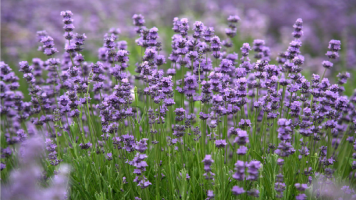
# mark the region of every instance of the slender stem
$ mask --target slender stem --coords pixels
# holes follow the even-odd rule
[[[326,67],[320,80],[321,81],[322,81],[326,73],[327,69]]]

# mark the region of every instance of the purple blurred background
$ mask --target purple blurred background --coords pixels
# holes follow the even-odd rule
[[[96,48],[102,44],[102,35],[112,27],[120,28],[123,36],[129,37],[132,32],[132,25],[131,18],[133,14],[140,13],[144,15],[148,26],[156,26],[160,28],[160,35],[164,35],[162,28],[169,31],[174,17],[185,16],[191,21],[200,20],[209,25],[214,25],[218,33],[223,31],[226,26],[226,17],[232,14],[237,14],[242,18],[239,28],[241,40],[249,37],[253,39],[260,38],[265,40],[275,50],[284,49],[291,38],[292,25],[297,18],[302,18],[304,22],[304,34],[303,38],[304,50],[313,57],[324,55],[329,39],[340,39],[343,43],[343,48],[348,49],[344,53],[346,67],[353,67],[356,62],[354,45],[356,41],[356,0],[276,0],[272,1],[250,0],[209,0],[152,0],[148,1],[140,0],[108,0],[104,1],[94,0],[8,0],[1,3],[1,45],[2,51],[1,60],[16,59],[21,59],[21,55],[37,49],[36,31],[45,30],[54,38],[57,45],[61,45],[64,41],[62,27],[62,21],[59,13],[63,10],[71,10],[74,14],[76,31],[88,35],[88,48]]]

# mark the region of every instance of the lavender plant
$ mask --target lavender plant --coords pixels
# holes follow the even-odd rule
[[[228,16],[226,35],[215,35],[214,28],[197,21],[191,27],[187,18],[174,18],[171,49],[164,49],[158,27],[147,28],[144,16],[136,13],[132,19],[137,38],[134,44],[129,41],[120,40],[120,30],[112,29],[104,36],[103,45],[99,48],[97,61],[91,62],[81,54],[87,38],[85,34],[75,33],[72,11],[62,11],[65,45],[64,49],[58,50],[52,37],[44,31],[38,32],[38,38],[41,43],[39,49],[47,58],[19,62],[19,69],[27,83],[31,102],[24,101],[24,94],[19,91],[19,79],[7,64],[0,62],[1,77],[1,168],[2,184],[11,185],[3,188],[2,198],[9,199],[23,198],[15,195],[27,195],[36,199],[42,195],[30,180],[36,182],[39,167],[33,175],[24,168],[13,152],[26,152],[25,160],[30,158],[38,150],[32,146],[42,143],[46,151],[39,157],[47,178],[57,174],[60,163],[69,163],[72,169],[69,180],[70,190],[66,189],[66,178],[54,176],[52,182],[48,178],[37,182],[47,188],[43,194],[49,198],[78,199],[275,199],[324,199],[329,197],[325,192],[332,188],[339,199],[355,199],[356,141],[354,137],[356,129],[356,92],[351,96],[344,95],[344,85],[350,76],[347,72],[338,74],[338,83],[331,83],[324,73],[334,65],[331,61],[338,58],[341,45],[340,40],[330,40],[326,56],[330,59],[319,64],[326,68],[321,77],[314,73],[310,80],[302,74],[304,59],[301,51],[303,32],[303,21],[299,17],[294,24],[293,39],[285,52],[280,53],[277,60],[271,59],[267,40],[255,39],[252,44],[243,43],[242,47],[234,46],[233,40],[238,30],[239,16]],[[20,187],[27,187],[24,193],[16,194],[18,188],[13,182],[25,178],[12,173],[18,170],[30,178]],[[33,138],[43,138],[42,142]]]

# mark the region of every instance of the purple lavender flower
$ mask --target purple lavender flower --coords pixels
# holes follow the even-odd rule
[[[25,73],[31,73],[33,71],[33,67],[31,65],[30,67],[27,61],[22,61],[18,64],[20,65],[19,68],[20,68],[19,71]],[[5,67],[3,68],[2,69],[3,74],[4,72],[6,73],[5,69],[6,69]]]
[[[207,193],[207,200],[209,200],[214,199],[214,195],[215,196],[213,192],[213,190],[208,190]]]
[[[245,57],[247,57],[249,54],[250,49],[251,51],[250,45],[248,43],[244,43],[242,47],[240,48],[242,56]]]
[[[241,119],[239,123],[239,127],[243,128],[250,127],[251,127],[251,123],[249,119]]]
[[[237,132],[237,136],[234,141],[234,143],[237,143],[239,145],[247,145],[245,144],[249,142],[249,141],[247,132],[243,130],[238,130]]]
[[[240,146],[237,150],[236,154],[237,153],[239,155],[246,155],[246,154],[248,150],[248,148],[244,146]]]
[[[42,49],[43,53],[48,56],[51,56],[58,52],[58,51],[54,46],[53,38],[49,36],[46,36],[41,39],[41,43],[43,44]]]
[[[203,32],[203,38],[206,43],[210,43],[211,42],[213,35],[214,37],[214,32],[215,32],[213,27],[206,27]]]
[[[275,183],[275,187],[274,187],[277,193],[276,197],[279,198],[283,198],[283,191],[284,191],[286,187],[285,183],[281,182],[280,183],[279,181]],[[283,177],[281,174],[279,176]]]
[[[297,38],[297,39],[301,37],[303,34],[302,27],[303,29],[303,22],[301,18],[298,18],[293,26],[294,30],[293,34],[292,32],[293,37]]]
[[[211,155],[206,155],[202,162],[205,163],[203,164],[209,166],[215,161],[213,160]]]
[[[137,34],[141,33],[142,30],[145,29],[144,24],[145,26],[145,21],[144,17],[140,14],[134,14],[132,18],[133,19],[133,23],[136,27],[135,29],[136,33],[139,33]]]
[[[286,142],[282,141],[284,142],[280,142],[278,146],[276,151],[275,152],[276,154],[282,157],[288,157],[290,155],[295,153],[295,149],[293,147],[290,142]]]
[[[341,44],[340,40],[330,40],[328,48],[332,51],[337,52],[340,50],[341,50]]]
[[[253,41],[253,50],[256,52],[262,52],[263,50],[264,44],[265,46],[265,41],[260,39],[257,39]]]
[[[291,135],[290,135],[292,131],[291,124],[292,123],[291,120],[283,119],[285,118],[281,118],[278,120],[278,124],[280,127],[278,129],[278,138],[283,141],[287,141],[291,139]]]
[[[303,192],[308,188],[307,184],[304,184],[296,183],[295,186],[297,189],[298,190]]]
[[[194,32],[193,37],[196,39],[200,39],[201,36],[204,29],[204,24],[201,22],[200,21],[196,21],[193,26],[195,27],[193,28]]]
[[[4,149],[1,149],[1,157],[6,157],[4,158],[9,157],[10,157],[12,153],[12,151],[10,147],[8,147]]]
[[[280,158],[277,159],[277,164],[281,166],[284,164],[284,159]]]
[[[232,194],[236,195],[240,195],[246,192],[245,191],[243,188],[242,188],[238,186],[233,186],[232,190]]]
[[[235,164],[235,171],[236,169],[235,175],[234,173],[232,177],[237,180],[239,181],[243,181],[245,178],[245,169],[246,165],[244,161],[242,161],[238,160]]]
[[[107,153],[106,155],[106,159],[109,161],[110,161],[114,158],[112,158],[112,153]]]
[[[1,171],[6,168],[6,164],[5,164],[1,162],[0,165],[0,171]]]
[[[183,116],[185,112],[186,111],[182,108],[176,108],[175,112],[177,116]]]
[[[226,140],[215,140],[215,146],[218,148],[223,148],[227,145]]]
[[[92,147],[92,144],[89,142],[84,144],[80,143],[79,145],[81,148],[82,149],[88,149]]]
[[[350,73],[346,72],[344,73],[340,73],[337,75],[338,79],[338,84],[342,85],[345,84],[350,77]]]
[[[247,176],[246,180],[256,181],[258,178],[258,171],[261,167],[261,163],[258,161],[252,161],[248,163],[247,162],[246,166],[248,169],[247,171],[249,175]]]
[[[296,196],[296,200],[306,200],[307,198],[308,197],[304,194],[300,194]]]
[[[219,59],[220,57],[220,53],[221,45],[220,38],[217,36],[215,36],[211,38],[211,49],[213,52],[213,54],[214,58]]]
[[[234,70],[232,61],[228,59],[223,59],[220,64],[219,67],[220,67],[219,70],[221,73],[226,74],[231,74],[233,70]]]
[[[65,11],[61,11],[60,14],[63,18],[64,27],[62,28],[67,32],[72,32],[74,30],[73,19],[72,20],[73,13],[69,10]],[[66,39],[70,40],[71,39],[68,33],[67,35],[65,36],[69,38]]]
[[[167,98],[169,99],[164,99],[164,103],[166,106],[170,106],[175,105],[175,103],[173,99],[171,98]]]
[[[236,27],[237,23],[241,20],[240,19],[237,15],[232,15],[234,16],[229,16],[227,19],[227,20],[229,24],[229,28],[225,29],[225,32],[228,37],[233,38],[236,34],[237,30]]]
[[[302,104],[302,103],[298,101],[295,101],[291,103],[290,108],[291,112],[291,116],[296,117],[298,117],[299,116]]]
[[[147,150],[147,143],[148,139],[147,138],[143,138],[143,139],[136,143],[135,149],[141,153],[142,153]]]
[[[339,56],[338,52],[341,48],[341,42],[338,40],[330,40],[328,48],[331,51],[327,51],[326,55],[329,59],[329,60],[338,58]]]
[[[188,20],[187,18],[183,18],[180,20],[179,27],[179,31],[182,37],[185,37],[187,35],[187,31],[189,30]]]
[[[201,112],[200,111],[199,118],[202,120],[207,120],[209,118],[209,114],[207,113],[208,114]]]
[[[322,64],[323,67],[327,69],[329,69],[333,67],[333,63],[329,61],[323,61]]]
[[[204,175],[206,179],[212,179],[212,178],[214,175],[215,174],[211,172],[211,166],[214,161],[211,156],[212,155],[206,155],[204,159],[202,161],[204,164],[204,169],[206,172]]]

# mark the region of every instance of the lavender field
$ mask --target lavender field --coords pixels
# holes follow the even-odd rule
[[[356,5],[352,0],[328,1],[324,0],[278,1],[218,1],[186,0],[116,1],[21,0],[1,2],[0,114],[1,174],[1,199],[8,200],[124,199],[135,200],[205,199],[228,200],[244,199],[351,200],[356,198]]]

